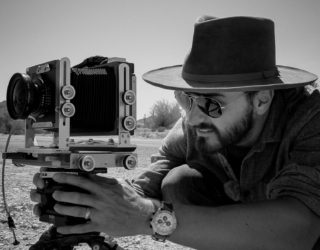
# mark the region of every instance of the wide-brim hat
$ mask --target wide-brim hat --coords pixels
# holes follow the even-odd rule
[[[192,47],[190,52],[187,56],[183,65],[177,65],[156,69],[143,74],[143,79],[150,84],[167,89],[180,90],[192,92],[245,91],[253,91],[267,89],[281,89],[298,87],[310,84],[317,80],[316,75],[304,70],[286,66],[276,65],[274,25],[273,21],[265,18],[247,17],[240,16],[238,17],[218,18],[203,16],[198,19],[195,25]]]

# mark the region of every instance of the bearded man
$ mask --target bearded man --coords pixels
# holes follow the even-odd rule
[[[320,249],[316,244],[320,232],[320,93],[312,87],[317,79],[316,75],[300,69],[275,64],[275,50],[274,23],[270,19],[250,17],[215,18],[204,16],[196,21],[191,51],[182,65],[172,66],[150,71],[143,75],[144,80],[158,87],[174,90],[177,101],[185,113],[164,140],[158,158],[147,171],[130,183],[106,177],[94,177],[90,179],[75,176],[59,174],[54,177],[55,181],[78,186],[91,192],[86,194],[56,191],[53,196],[58,202],[69,202],[70,206],[58,204],[54,208],[60,214],[89,218],[86,224],[58,228],[58,232],[69,234],[102,231],[114,236],[149,234],[155,239],[163,241],[167,238],[174,242],[199,249]],[[34,182],[39,188],[44,184],[36,174]],[[39,202],[39,195],[33,192],[32,199]]]

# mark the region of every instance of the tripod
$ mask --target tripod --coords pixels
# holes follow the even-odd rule
[[[70,235],[64,235],[57,232],[55,226],[51,226],[49,230],[42,234],[38,241],[28,249],[31,250],[71,250],[80,243],[86,243],[90,246],[92,250],[116,250],[118,246],[117,244],[113,244],[109,242],[107,242],[105,237],[100,235],[99,233],[76,234]]]

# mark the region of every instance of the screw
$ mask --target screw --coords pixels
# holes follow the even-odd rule
[[[100,250],[100,246],[96,244],[92,246],[92,249],[95,250]]]

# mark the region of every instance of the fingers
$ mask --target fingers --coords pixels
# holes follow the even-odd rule
[[[41,189],[44,188],[44,182],[42,178],[40,177],[40,173],[36,173],[33,177],[33,183],[36,187]]]
[[[30,194],[30,199],[34,202],[40,203],[41,201],[41,196],[37,191],[36,189],[31,189]]]
[[[88,195],[86,194],[79,193],[73,192],[69,192],[55,191],[52,196],[56,201],[63,202],[71,203],[79,205],[90,206],[94,207],[96,203],[96,201]],[[71,211],[70,208],[74,208],[76,207],[68,206],[62,206],[67,208],[69,209],[66,212],[62,211],[62,214],[71,215],[69,216],[83,217],[86,215],[85,214],[81,214],[81,211],[77,210]],[[38,190],[33,189],[30,193],[30,197],[32,201],[39,203],[41,203],[41,195],[36,191]],[[40,215],[40,207],[38,203],[37,205],[35,205],[33,209],[33,213],[38,216]],[[86,212],[84,208],[79,206],[76,208],[80,208],[80,210],[84,210],[84,213]],[[58,210],[61,206],[57,204],[58,208]]]
[[[98,229],[96,225],[92,223],[88,222],[90,223],[76,225],[74,226],[68,226],[58,227],[57,230],[59,233],[64,234],[79,234],[91,232],[95,232],[99,230]]]
[[[73,192],[69,192],[55,191],[52,195],[53,198],[57,201],[75,204],[79,205],[90,206],[94,207],[94,206],[96,203],[96,199],[94,199],[93,195],[84,194],[84,193]]]
[[[119,182],[116,178],[112,178],[104,176],[92,175],[91,174],[89,178],[93,181],[97,183],[102,183],[106,184],[115,185],[119,183]]]
[[[99,185],[87,178],[80,176],[68,174],[64,174],[62,173],[60,174],[55,174],[53,177],[54,180],[59,183],[64,183],[79,187],[93,193],[98,193],[100,189]]]
[[[38,204],[34,206],[33,209],[33,213],[37,216],[39,217],[40,215],[40,207]]]
[[[97,231],[97,226],[93,226],[95,225],[89,221],[88,223],[71,226],[65,226],[56,228],[58,232],[62,234],[77,234],[91,232]],[[55,211],[60,214],[70,216],[76,217],[85,218],[87,209],[86,207],[72,206],[65,206],[60,204],[56,204],[54,207]],[[91,208],[90,207],[91,217],[95,209]]]
[[[115,185],[120,183],[121,181],[115,178],[105,177],[106,176],[91,175],[87,178],[79,176],[74,175],[62,174],[56,174],[53,178],[55,181],[63,183],[67,183],[73,185],[81,187],[89,191],[91,191],[96,188],[99,189],[98,185],[96,184],[101,183],[112,185]],[[42,178],[40,177],[40,173],[36,173],[33,178],[33,183],[36,187],[41,189],[44,188],[44,182]]]
[[[57,204],[54,206],[54,210],[58,213],[64,215],[76,217],[85,218],[86,217],[87,207],[73,206],[67,206],[59,204]],[[91,215],[92,217],[92,212],[95,210],[92,208],[90,208]]]
[[[112,186],[120,184],[118,179],[93,175],[89,176],[89,178],[75,175],[61,173],[53,175],[53,179],[57,182],[60,183],[64,183],[79,187],[88,191],[91,193],[99,193],[100,190],[101,192],[101,186],[104,185],[108,185]]]

